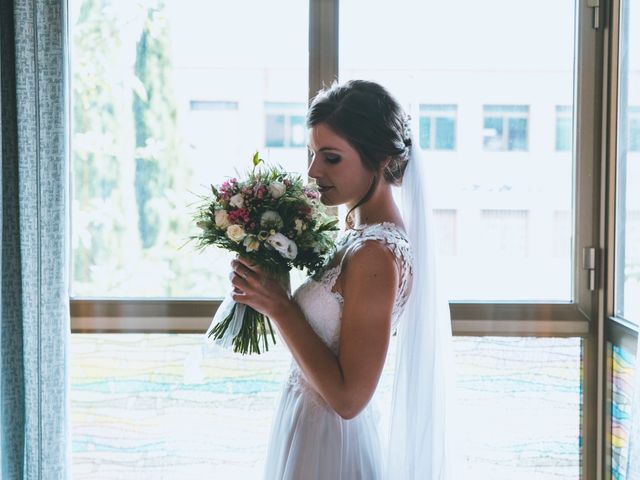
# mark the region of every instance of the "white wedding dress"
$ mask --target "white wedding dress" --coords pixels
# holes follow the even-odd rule
[[[294,359],[291,364],[290,374],[281,391],[276,412],[273,418],[264,474],[264,480],[374,480],[382,478],[385,466],[378,426],[379,413],[375,400],[370,402],[356,417],[347,420],[339,416],[310,385]],[[365,225],[356,230],[347,230],[338,236],[336,257],[329,261],[326,267],[314,277],[309,277],[293,294],[313,329],[323,341],[334,353],[338,353],[343,297],[333,289],[341,270],[345,252],[360,242],[371,240],[380,241],[393,252],[400,267],[400,284],[392,315],[392,332],[395,330],[407,300],[413,262],[412,253],[407,235],[393,223],[385,222],[376,224]]]

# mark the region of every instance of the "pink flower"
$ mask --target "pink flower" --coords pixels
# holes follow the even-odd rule
[[[316,191],[306,188],[304,190],[307,197],[311,199],[316,199],[319,197],[319,193]]]
[[[240,223],[245,224],[249,222],[249,215],[247,211],[243,208],[239,208],[229,212],[228,216],[229,220],[233,223]]]

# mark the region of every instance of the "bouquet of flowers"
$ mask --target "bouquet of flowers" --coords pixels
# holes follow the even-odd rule
[[[324,265],[335,247],[333,231],[337,230],[338,219],[332,219],[326,215],[318,199],[319,195],[314,187],[303,184],[301,177],[284,171],[280,166],[260,168],[258,164],[263,163],[257,152],[253,158],[253,169],[247,173],[246,179],[232,178],[218,186],[211,186],[213,197],[205,197],[194,218],[202,233],[192,238],[200,249],[210,244],[239,253],[289,288],[288,278],[291,267],[306,269],[312,276]],[[236,303],[229,292],[217,311],[206,334],[208,340],[242,354],[259,353],[261,343],[267,351],[269,347],[268,334],[276,342],[270,319],[247,305]]]

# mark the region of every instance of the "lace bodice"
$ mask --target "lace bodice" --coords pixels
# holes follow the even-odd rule
[[[405,233],[392,223],[385,222],[376,224],[366,225],[362,228],[357,230],[347,230],[339,237],[336,243],[337,250],[341,255],[338,263],[333,266],[336,259],[331,259],[321,271],[313,277],[309,277],[294,293],[294,298],[300,306],[313,329],[333,351],[337,353],[341,320],[341,316],[344,300],[341,294],[333,289],[340,274],[348,251],[358,244],[370,240],[378,240],[388,247],[394,254],[401,268],[401,273],[399,289],[392,313],[392,331],[396,330],[398,321],[408,298],[408,285],[412,271],[412,259],[410,245]]]
[[[324,342],[334,353],[338,353],[341,319],[344,300],[341,294],[333,290],[348,252],[354,246],[369,240],[376,240],[381,242],[393,252],[400,267],[400,275],[399,288],[392,312],[391,331],[395,331],[409,295],[409,285],[412,274],[413,257],[409,241],[405,233],[392,222],[365,225],[357,230],[347,230],[341,233],[336,242],[337,257],[330,259],[322,270],[312,277],[308,277],[298,288],[293,295],[311,326]],[[289,383],[298,385],[300,372],[293,360],[292,373]]]

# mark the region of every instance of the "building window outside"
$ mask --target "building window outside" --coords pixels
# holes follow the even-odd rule
[[[529,224],[529,210],[503,210],[483,209],[481,213],[483,221],[483,239],[485,243],[484,250],[494,255],[507,255],[522,258],[528,256]]]
[[[552,253],[554,258],[566,258],[570,256],[572,248],[571,245],[572,238],[571,231],[571,212],[568,210],[555,210],[553,213],[553,227],[551,239],[552,241]]]
[[[265,119],[265,145],[268,147],[287,147],[291,148],[304,147],[306,143],[306,131],[305,114],[306,106],[302,103],[266,102],[265,107],[266,116]]]
[[[419,134],[420,148],[424,149],[441,150],[455,150],[456,146],[456,127],[457,105],[446,105],[440,104],[436,105],[420,104],[419,129]]]
[[[189,161],[194,171],[198,171],[197,175],[204,175],[211,164],[211,151],[221,152],[225,150],[225,146],[220,144],[220,138],[242,140],[238,134],[239,128],[239,101],[191,99],[189,103],[189,114],[187,118],[188,125],[185,136],[188,140],[191,153],[195,158]],[[231,152],[225,151],[225,155]]]
[[[572,148],[572,106],[556,106],[556,127],[555,150],[558,151],[570,151]]]
[[[528,139],[529,105],[485,105],[483,108],[484,123],[483,130],[483,144],[485,150],[494,151],[528,151]]]
[[[433,213],[436,225],[437,234],[438,250],[440,255],[449,256],[457,256],[457,210],[453,209],[434,209]]]

